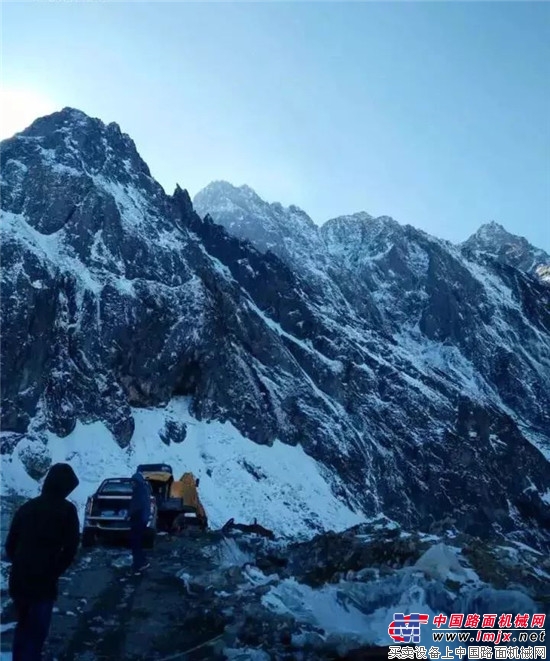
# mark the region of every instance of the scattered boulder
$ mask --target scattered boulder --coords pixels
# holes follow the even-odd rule
[[[165,445],[170,445],[170,443],[182,443],[185,439],[187,435],[187,428],[185,424],[174,420],[167,420],[163,429],[159,433],[160,438]]]
[[[5,432],[0,435],[0,454],[4,454],[11,455],[13,451],[17,445],[24,436],[25,435],[20,433],[14,432]]]
[[[35,480],[39,480],[46,475],[52,463],[52,459],[50,451],[47,446],[45,438],[38,434],[31,434],[26,436],[16,445],[16,450],[28,475]]]

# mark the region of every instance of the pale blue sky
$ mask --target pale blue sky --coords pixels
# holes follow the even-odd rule
[[[299,205],[320,223],[334,216],[364,210],[376,215],[387,214],[444,238],[460,242],[483,223],[492,219],[550,251],[550,5],[544,2],[382,3],[80,3],[5,3],[3,9],[3,84],[47,96],[56,107],[75,106],[107,122],[116,121],[134,140],[155,176],[170,193],[177,181],[193,195],[214,178],[251,186],[267,200]]]

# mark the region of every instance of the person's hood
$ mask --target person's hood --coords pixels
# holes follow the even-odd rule
[[[132,477],[132,481],[142,484],[146,484],[146,481],[144,477],[140,472],[136,472]]]
[[[65,463],[57,463],[51,467],[44,481],[42,488],[42,494],[45,495],[65,498],[78,486],[79,481],[71,466]]]

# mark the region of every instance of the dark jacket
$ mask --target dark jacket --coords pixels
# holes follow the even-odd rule
[[[50,468],[43,485],[41,495],[27,502],[16,511],[5,544],[6,553],[12,564],[9,580],[9,593],[13,600],[55,600],[57,596],[58,580],[71,564],[77,551],[79,542],[79,524],[77,511],[74,505],[65,499],[75,489],[79,482],[72,468],[67,464],[55,464]]]
[[[149,520],[151,507],[150,498],[150,487],[141,473],[137,472],[132,477],[132,485],[133,489],[129,513],[131,522],[146,525]]]

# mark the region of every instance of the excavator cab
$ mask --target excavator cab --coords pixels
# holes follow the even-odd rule
[[[174,520],[178,529],[190,526],[197,526],[203,529],[207,528],[208,523],[205,510],[200,500],[198,492],[199,478],[196,479],[190,471],[183,474],[180,480],[174,481],[171,486],[170,497],[179,503],[178,513]]]
[[[137,471],[141,473],[150,486],[157,503],[160,510],[164,503],[170,496],[170,491],[174,481],[172,467],[167,464],[143,464],[138,466]]]
[[[184,527],[197,526],[206,530],[208,523],[206,513],[198,495],[199,480],[190,472],[184,473],[179,480],[174,480],[172,468],[169,464],[143,464],[138,466],[137,471],[141,473],[150,485],[158,507],[159,525],[166,530],[172,530],[177,518],[179,524],[175,527],[179,529]]]

